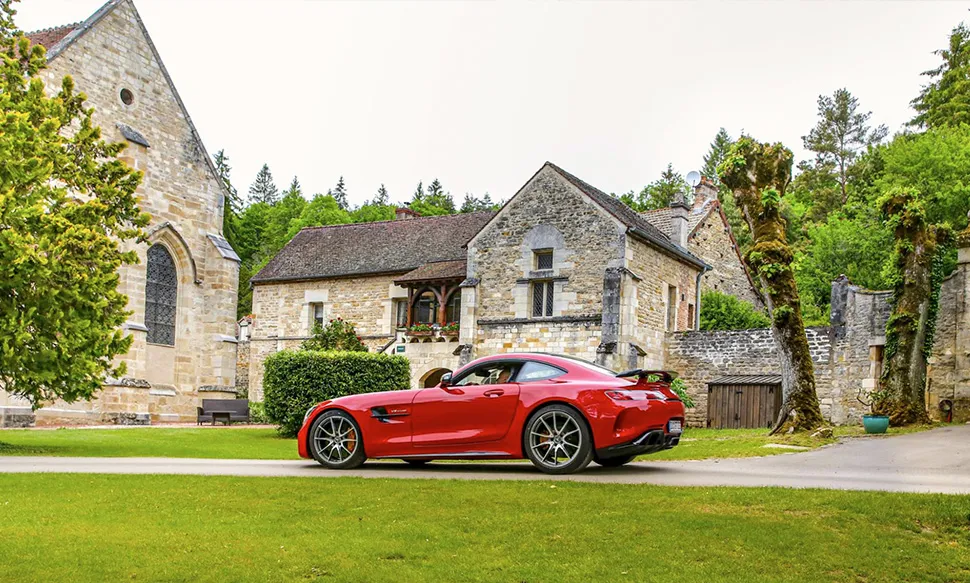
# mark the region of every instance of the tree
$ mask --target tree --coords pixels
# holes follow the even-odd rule
[[[748,224],[753,237],[753,247],[745,256],[745,264],[758,278],[765,296],[775,343],[779,351],[782,376],[783,403],[773,433],[789,422],[797,430],[813,429],[824,424],[816,391],[814,368],[801,315],[800,299],[792,267],[793,253],[786,239],[785,226],[779,208],[791,178],[792,152],[779,143],[771,144],[758,142],[744,135],[732,147],[719,168],[719,178],[732,192],[738,207]]]
[[[922,89],[920,93],[911,103],[917,114],[908,124],[922,128],[932,128],[970,123],[970,30],[962,23],[952,30],[947,48],[937,50],[933,53],[940,56],[943,62],[936,68],[923,72],[930,80]]]
[[[913,190],[896,188],[889,191],[879,202],[887,223],[893,232],[895,242],[892,261],[893,285],[892,311],[886,326],[886,348],[884,373],[880,381],[880,388],[873,400],[873,412],[889,416],[892,425],[902,425],[929,421],[925,406],[925,393],[927,358],[932,347],[935,325],[939,304],[939,292],[944,276],[943,258],[947,247],[952,241],[953,233],[948,224],[936,225],[928,221],[925,199]]]
[[[344,210],[349,210],[349,204],[347,198],[346,188],[343,176],[340,177],[337,184],[333,190],[330,193],[336,201],[339,207]]]
[[[425,192],[421,182],[419,182],[411,201],[408,206],[413,210],[423,216],[446,215],[455,213],[456,209],[450,193],[445,192],[440,182],[436,178]]]
[[[76,92],[72,77],[64,77],[57,91],[49,97],[39,73],[47,66],[44,47],[33,45],[14,27],[11,0],[0,0],[0,150],[0,320],[0,388],[28,400],[36,408],[57,398],[70,402],[89,398],[101,388],[106,376],[119,377],[125,374],[124,364],[115,364],[112,359],[127,352],[133,340],[121,330],[129,315],[127,297],[118,291],[119,267],[139,262],[132,243],[141,236],[150,218],[137,207],[136,190],[143,175],[118,159],[126,145],[106,142],[93,122],[94,108],[85,107],[86,95]]]
[[[346,224],[351,222],[351,214],[340,206],[332,195],[317,194],[303,209],[300,215],[290,221],[287,237],[287,241],[297,234],[302,228],[327,225]]]
[[[379,188],[373,200],[372,199],[372,204],[379,205],[389,205],[390,203],[389,196],[388,192],[383,183],[382,183]]]
[[[860,112],[858,101],[847,89],[843,88],[835,91],[832,97],[820,95],[818,99],[818,122],[808,135],[802,137],[805,148],[816,154],[815,167],[828,170],[833,168],[840,188],[842,205],[848,201],[848,171],[862,150],[883,140],[888,133],[888,129],[884,124],[874,128],[867,124],[872,112]]]
[[[495,211],[499,209],[501,205],[493,202],[488,191],[480,199],[469,193],[466,193],[463,203],[459,211],[461,213],[466,213],[484,211]]]
[[[715,291],[707,291],[702,294],[700,321],[700,329],[705,330],[738,330],[769,327],[771,321],[767,316],[750,304],[739,299],[734,296]]]
[[[217,173],[225,188],[227,195],[223,208],[223,235],[234,248],[235,246],[235,232],[238,215],[242,208],[243,204],[235,187],[232,185],[230,176],[232,168],[229,163],[229,159],[222,148],[213,157]]]
[[[301,350],[320,351],[334,351],[367,352],[367,348],[355,330],[355,324],[338,318],[330,320],[326,326],[315,324],[311,338],[304,341],[301,345]]]
[[[279,193],[277,188],[273,180],[272,174],[267,164],[264,163],[255,180],[249,189],[250,203],[256,203],[261,202],[273,205],[278,201]]]
[[[265,258],[270,258],[286,245],[292,237],[290,233],[291,227],[291,222],[301,216],[308,203],[302,194],[298,180],[294,177],[293,181],[280,200],[269,209],[267,223],[260,246],[260,252]]]
[[[703,165],[700,173],[705,177],[713,181],[719,186],[719,182],[717,170],[718,165],[722,162],[733,142],[733,140],[727,132],[722,126],[715,136],[710,145],[708,153],[703,158]]]
[[[646,186],[638,192],[631,191],[618,197],[626,205],[639,212],[668,207],[678,193],[684,193],[689,200],[692,190],[683,177],[673,169],[672,164],[668,163],[660,178]]]

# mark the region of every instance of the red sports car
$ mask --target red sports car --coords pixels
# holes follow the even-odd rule
[[[334,470],[358,467],[368,458],[399,458],[416,465],[437,459],[520,459],[526,457],[543,472],[561,474],[579,471],[593,461],[604,466],[621,466],[639,455],[677,446],[684,422],[684,404],[670,388],[671,375],[661,371],[634,370],[619,374],[590,362],[571,357],[532,353],[496,355],[479,359],[442,378],[439,386],[424,389],[351,395],[320,403],[308,410],[298,437],[299,454]]]

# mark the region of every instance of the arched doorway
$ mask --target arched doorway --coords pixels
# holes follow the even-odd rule
[[[421,381],[422,388],[429,388],[437,386],[440,382],[443,375],[452,372],[451,370],[444,368],[437,368],[429,371],[422,376]]]

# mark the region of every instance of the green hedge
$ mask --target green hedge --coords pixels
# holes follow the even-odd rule
[[[410,365],[406,357],[359,352],[282,351],[272,355],[266,360],[263,384],[265,413],[270,421],[278,425],[279,432],[285,436],[295,436],[301,426],[304,415],[309,407],[319,402],[347,395],[371,392],[409,389],[410,383]]]

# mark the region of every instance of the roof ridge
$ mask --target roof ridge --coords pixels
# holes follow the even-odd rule
[[[80,21],[76,22],[62,25],[58,25],[36,30],[32,31],[24,32],[24,36],[30,36],[46,32],[51,32],[63,29],[68,28],[74,29],[81,25],[84,21]]]
[[[419,216],[411,219],[391,219],[379,221],[369,221],[357,223],[346,223],[331,225],[327,225],[309,226],[301,228],[301,231],[328,229],[334,229],[338,228],[392,223],[399,222],[407,222],[424,221],[434,219],[439,219],[463,217],[489,213],[494,215],[496,211],[476,211],[469,213],[457,213],[442,215]]]

